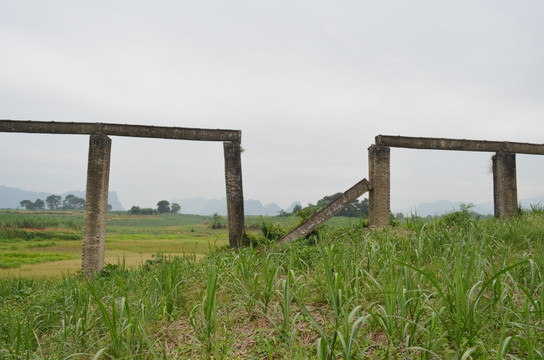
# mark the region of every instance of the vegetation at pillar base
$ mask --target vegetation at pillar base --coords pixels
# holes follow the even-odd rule
[[[241,249],[216,248],[199,261],[193,253],[177,257],[159,256],[135,270],[127,269],[123,262],[107,267],[90,281],[74,276],[52,281],[13,278],[0,281],[0,359],[65,359],[69,358],[108,359],[349,359],[543,359],[544,352],[544,211],[535,209],[511,221],[493,219],[477,220],[463,213],[426,222],[413,217],[393,228],[367,231],[358,222],[321,230],[318,236],[279,246],[272,242]],[[171,221],[179,217],[169,214],[158,220]],[[112,225],[119,227],[123,220],[120,216]]]

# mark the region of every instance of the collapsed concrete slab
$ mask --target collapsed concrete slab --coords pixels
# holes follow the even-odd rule
[[[307,235],[318,227],[322,225],[348,205],[365,193],[369,191],[370,187],[370,184],[367,179],[363,179],[345,192],[338,198],[312,216],[289,233],[278,240],[278,243],[285,243]]]

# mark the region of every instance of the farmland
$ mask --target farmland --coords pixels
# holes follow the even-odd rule
[[[9,212],[5,211],[0,214],[0,278],[16,276],[60,278],[64,274],[76,272],[81,268],[81,258],[83,219],[83,214],[75,212]],[[157,254],[178,254],[187,252],[201,254],[208,252],[211,247],[222,246],[228,243],[228,235],[225,228],[211,229],[212,217],[170,214],[162,215],[145,215],[137,216],[122,214],[109,214],[108,219],[108,229],[106,247],[106,262],[116,264],[124,260],[126,265],[135,266],[143,263]],[[227,219],[220,219],[222,226]]]
[[[226,248],[227,234],[225,228],[211,229],[212,218],[169,215],[142,217],[113,214],[109,216],[106,253],[125,254],[90,281],[75,275],[36,277],[10,276],[0,282],[0,359],[64,359],[71,358],[94,359],[207,359],[308,359],[366,358],[371,359],[542,359],[544,352],[544,213],[537,208],[510,221],[494,219],[475,220],[462,211],[441,219],[424,222],[417,219],[386,229],[368,231],[359,220],[339,219],[310,237],[280,246],[265,237],[293,225],[293,218],[252,219],[247,219],[255,246],[237,250]],[[50,222],[42,217],[42,239],[34,231],[20,232],[18,240],[2,240],[0,253],[71,255],[71,260],[33,262],[21,256],[21,265],[6,270],[13,271],[28,266],[44,267],[64,261],[76,261],[82,240],[66,238],[80,234],[81,224],[75,214],[55,214]],[[140,266],[129,267],[127,254],[135,253],[144,258],[159,254]],[[21,231],[20,225],[4,225],[4,231]]]

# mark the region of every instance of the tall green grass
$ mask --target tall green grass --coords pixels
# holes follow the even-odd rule
[[[436,220],[422,224],[416,221],[403,227],[369,231],[357,224],[322,231],[318,236],[279,246],[273,242],[261,241],[259,246],[236,250],[211,248],[208,256],[198,261],[195,255],[158,259],[130,272],[121,264],[109,267],[89,281],[76,277],[66,277],[59,281],[12,279],[0,281],[0,359],[66,359],[70,358],[133,359],[305,359],[309,358],[328,359],[542,359],[544,355],[544,215],[533,211],[511,221],[491,219],[456,218],[452,221]]]
[[[22,212],[0,211],[0,229],[14,229],[18,228],[29,229],[44,229],[50,227],[61,227],[76,230],[81,230],[83,226],[83,213],[78,213],[74,214],[70,213],[64,213],[60,212],[48,215],[31,212]]]

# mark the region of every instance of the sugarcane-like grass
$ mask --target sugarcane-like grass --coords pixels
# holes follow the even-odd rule
[[[118,265],[110,265],[90,281],[73,274],[58,280],[12,278],[0,281],[0,359],[330,359],[477,359],[542,359],[544,355],[544,215],[536,210],[509,221],[493,219],[477,220],[459,217],[455,222],[438,219],[425,223],[416,221],[383,230],[368,230],[355,220],[352,224],[320,231],[317,235],[280,246],[255,234],[251,237],[260,245],[234,250],[223,247],[210,248],[206,257],[191,254],[159,257],[135,269],[128,268],[121,260]]]

